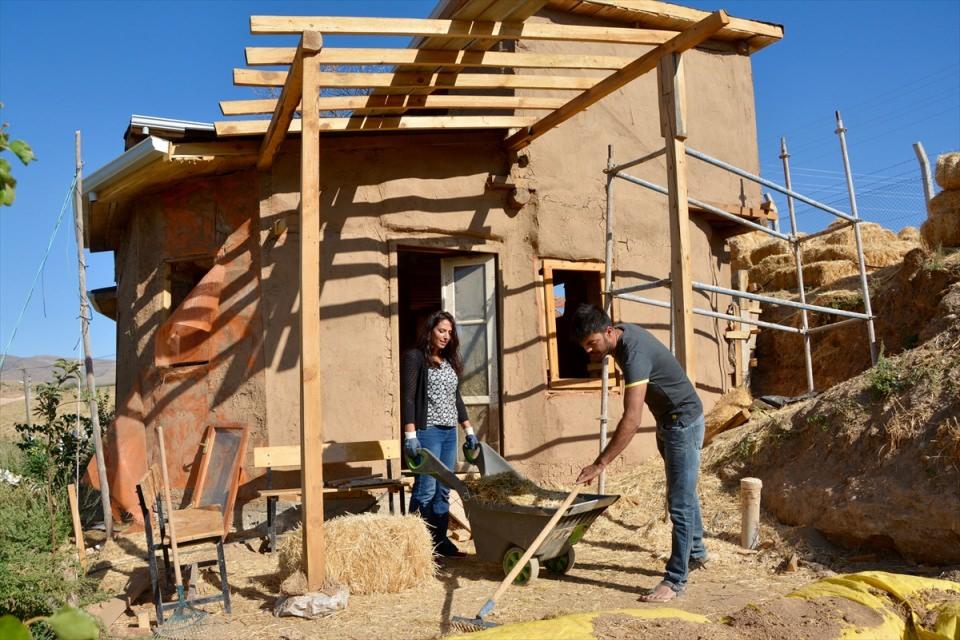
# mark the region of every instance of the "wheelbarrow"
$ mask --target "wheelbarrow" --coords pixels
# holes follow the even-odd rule
[[[473,496],[467,485],[429,451],[422,448],[417,460],[407,458],[408,468],[414,473],[433,476],[459,493],[470,524],[478,558],[481,562],[501,565],[506,576],[556,512],[555,508],[483,502]],[[553,574],[562,575],[570,571],[576,560],[575,546],[583,537],[589,527],[605,509],[619,499],[619,495],[580,494],[579,501],[571,505],[514,581],[518,585],[526,584],[538,578],[541,566]],[[464,449],[466,460],[478,468],[482,477],[507,472],[524,478],[493,449],[483,442],[475,450]]]

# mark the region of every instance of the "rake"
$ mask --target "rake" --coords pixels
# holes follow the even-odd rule
[[[205,627],[208,621],[207,613],[189,604],[186,598],[180,564],[170,491],[163,430],[162,425],[157,425],[157,430],[163,485],[164,502],[175,574],[178,603],[172,615],[155,629],[154,637],[172,640],[182,640],[201,637],[205,635]]]
[[[498,624],[483,619],[492,612],[498,600],[512,583],[528,562],[535,554],[578,495],[584,485],[575,485],[574,489],[570,492],[539,534],[529,546],[504,579],[493,594],[482,607],[474,618],[458,616],[451,617],[451,625],[460,631],[469,632],[480,631],[498,626]]]

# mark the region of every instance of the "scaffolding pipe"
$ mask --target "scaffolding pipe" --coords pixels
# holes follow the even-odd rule
[[[620,165],[610,166],[603,172],[608,174],[616,173],[624,169],[630,168],[661,156],[666,153],[666,148],[662,148],[647,155],[625,163]]]
[[[925,202],[928,204],[933,197],[934,192],[931,177],[929,161],[922,143],[918,141],[913,144],[913,148],[918,159],[921,173],[922,184],[924,192]]]
[[[696,207],[728,220],[754,229],[788,242],[794,242],[790,236],[781,233],[763,225],[755,223],[733,214],[693,198],[688,197],[688,203]],[[617,172],[615,176],[637,185],[642,186],[658,193],[665,195],[669,195],[668,189],[659,185],[647,181],[628,174]]]
[[[876,364],[878,353],[869,289],[866,270],[856,197],[845,137],[846,128],[844,128],[840,112],[835,112],[837,127],[835,131],[839,138],[850,203],[850,208],[853,218],[857,223],[853,226],[856,245],[862,292],[864,303],[864,310],[867,317],[867,330],[872,364]]]
[[[809,328],[807,331],[808,334],[813,334],[823,332],[825,331],[854,323],[862,322],[865,320],[855,318],[848,319],[816,327]]]
[[[798,328],[754,319],[750,319],[705,309],[693,308],[692,312],[695,314],[713,318],[728,320],[735,322],[739,322],[776,330],[780,330],[792,333],[800,334],[801,330]],[[671,303],[642,297],[629,294],[622,294],[615,297],[635,302],[668,309],[671,307]]]
[[[607,173],[606,186],[605,235],[605,260],[604,283],[604,309],[608,317],[612,317],[612,302],[615,296],[611,294],[612,284],[612,267],[614,243],[613,230],[613,178],[612,173]],[[601,386],[601,406],[599,444],[599,450],[601,454],[607,445],[609,413],[609,356],[603,356],[601,372],[602,379]],[[602,495],[605,491],[605,470],[601,470],[598,480],[598,493]],[[613,164],[613,145],[608,145],[608,157],[607,164],[608,170]]]
[[[663,286],[668,286],[672,281],[668,278],[664,278],[653,282],[625,287],[611,289],[606,292],[610,295],[617,295],[623,293],[629,293],[638,291],[647,290]]]
[[[789,195],[802,202],[849,221],[856,221],[855,217],[793,191],[775,183],[750,173],[686,146],[686,154],[713,165],[727,170],[739,176],[775,190],[785,195]]]
[[[852,226],[857,223],[855,222],[846,221],[841,224],[823,229],[817,232],[804,236],[798,238],[799,243],[803,243],[813,239],[819,237],[840,231],[841,230]]]
[[[726,288],[697,282],[692,282],[693,289],[729,295],[735,298],[739,297],[766,303],[817,312],[837,315],[865,320],[870,319],[869,315],[856,312],[810,304],[802,304],[797,302],[750,293],[744,291]]]
[[[807,312],[806,308],[801,308],[801,327],[803,334],[803,343],[805,370],[808,389],[811,393],[815,390],[813,373],[811,349],[811,339],[808,331],[809,327]],[[792,247],[796,267],[799,296],[801,304],[806,305],[806,297],[803,278],[802,251],[801,245],[798,241]],[[789,163],[789,155],[785,138],[781,136],[781,153],[779,157],[782,161],[786,189],[792,190],[791,177]],[[788,194],[787,203],[792,236],[798,237],[798,231],[795,212],[794,198]]]

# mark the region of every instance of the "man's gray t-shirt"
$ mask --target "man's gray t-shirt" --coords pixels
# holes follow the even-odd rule
[[[648,331],[637,325],[625,323],[614,326],[623,331],[613,355],[624,375],[626,388],[647,383],[645,401],[659,425],[682,419],[695,419],[703,413],[703,406],[691,382],[672,353]]]

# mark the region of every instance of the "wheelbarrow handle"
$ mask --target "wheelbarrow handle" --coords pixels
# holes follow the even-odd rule
[[[406,456],[408,468],[413,474],[429,475],[437,479],[458,492],[464,498],[469,498],[470,492],[466,485],[441,461],[429,450],[421,448],[416,459]]]

